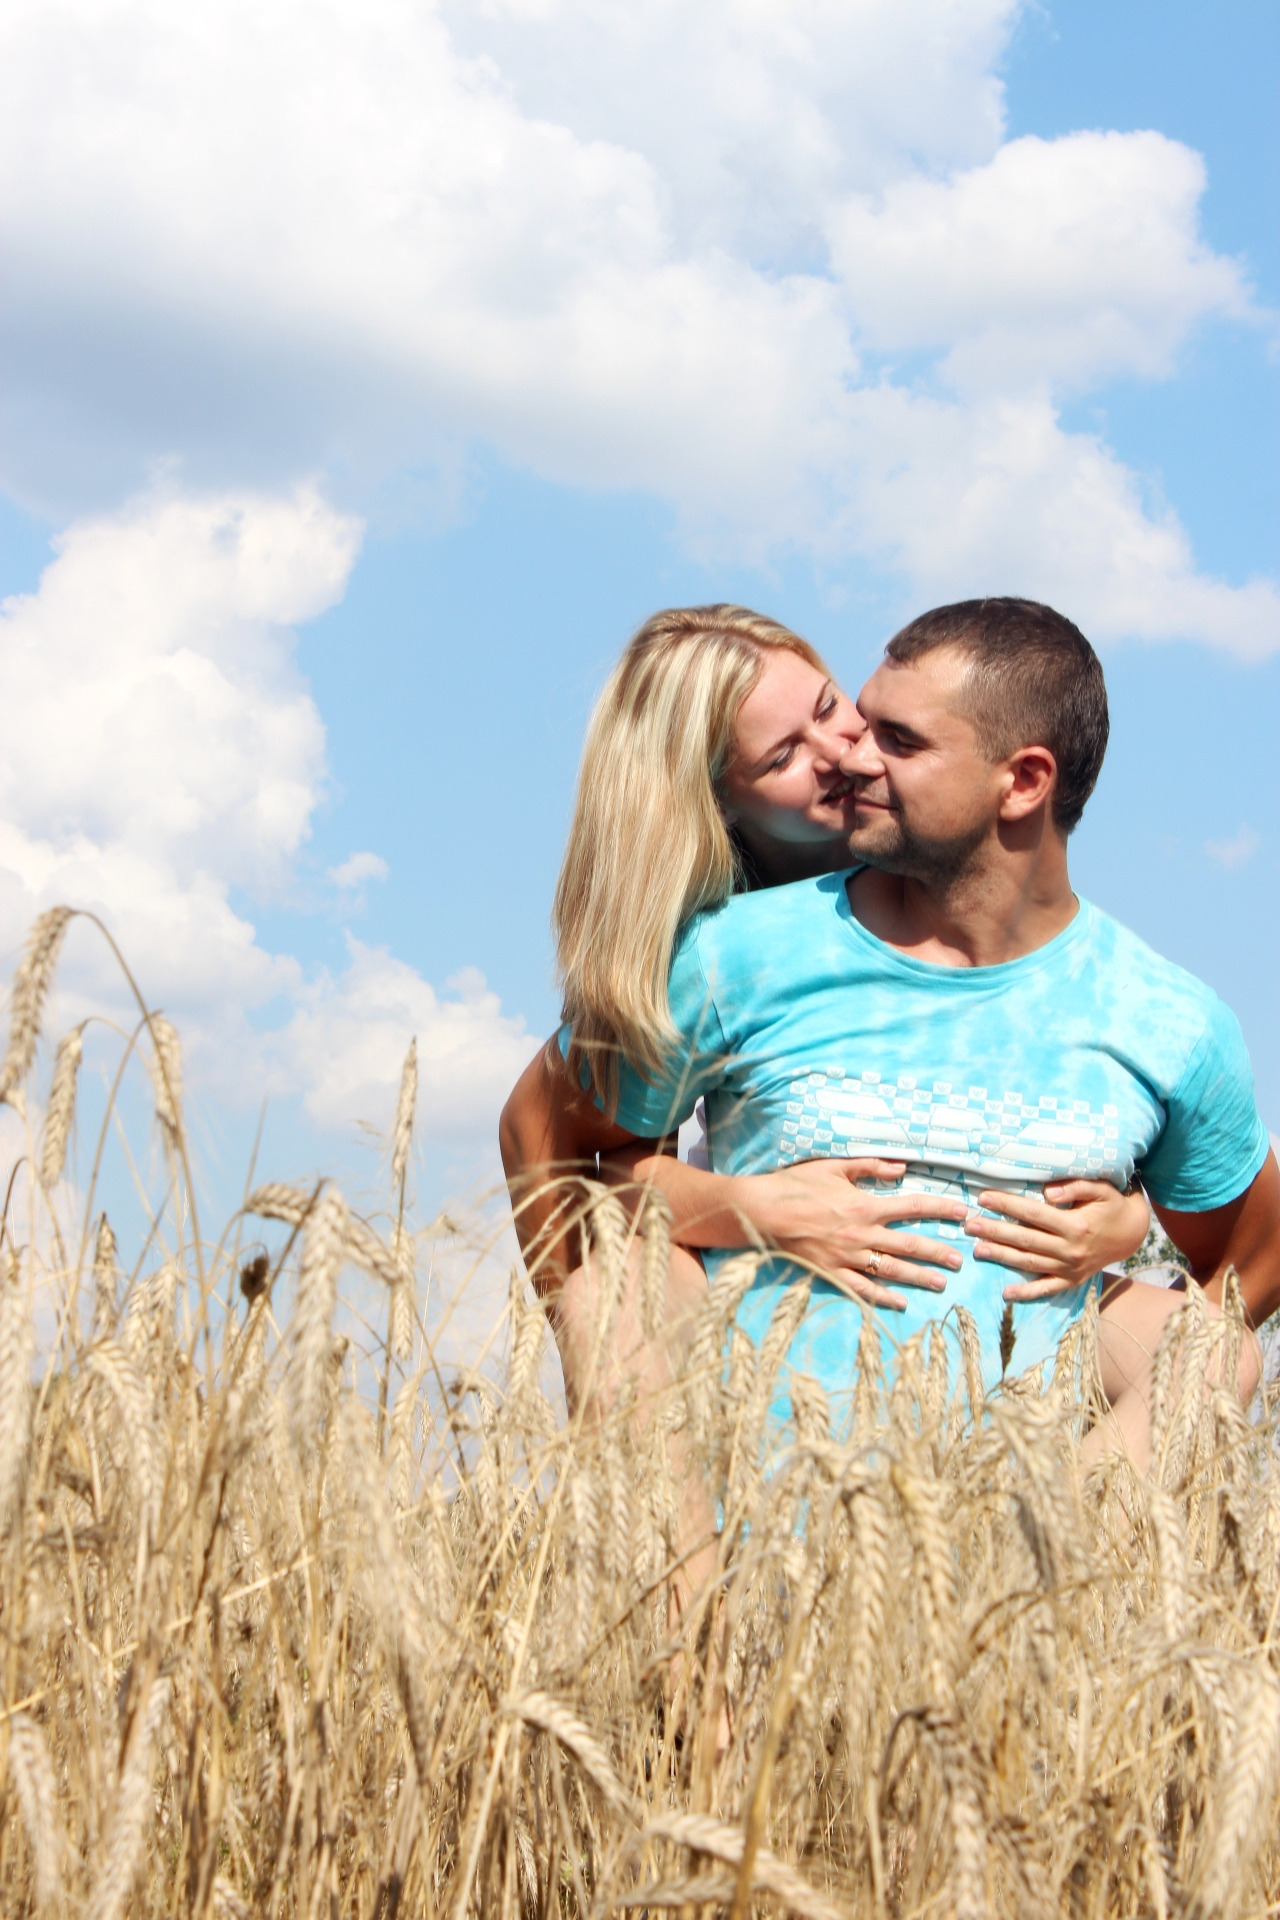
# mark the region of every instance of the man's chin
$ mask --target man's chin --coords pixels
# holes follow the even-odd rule
[[[900,871],[898,864],[905,851],[900,835],[891,828],[886,832],[884,822],[871,826],[855,828],[848,836],[847,847],[851,863],[867,865],[888,872]]]

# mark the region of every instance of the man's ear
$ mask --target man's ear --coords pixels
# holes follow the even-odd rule
[[[1050,749],[1036,745],[1017,750],[1005,763],[1006,783],[999,810],[999,819],[1010,822],[1026,818],[1050,802],[1057,777],[1056,758]]]

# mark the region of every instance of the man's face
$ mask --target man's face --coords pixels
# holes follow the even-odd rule
[[[979,748],[972,722],[956,708],[968,663],[951,648],[939,648],[911,665],[883,662],[863,688],[857,704],[869,728],[844,763],[854,774],[854,825],[847,842],[853,859],[934,885],[952,880],[967,868],[978,848],[995,832],[1002,795],[1002,766],[988,761]]]

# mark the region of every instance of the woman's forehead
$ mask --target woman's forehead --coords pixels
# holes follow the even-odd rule
[[[773,648],[766,654],[760,678],[739,709],[736,731],[740,742],[769,736],[810,719],[815,702],[828,682],[828,675],[789,649]]]

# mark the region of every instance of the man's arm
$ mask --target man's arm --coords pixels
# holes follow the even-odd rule
[[[1246,1191],[1226,1205],[1201,1213],[1179,1212],[1153,1204],[1154,1211],[1168,1237],[1185,1256],[1193,1274],[1212,1299],[1220,1300],[1225,1273],[1231,1265],[1238,1271],[1247,1318],[1255,1328],[1280,1307],[1280,1169],[1272,1151]]]
[[[502,1111],[499,1126],[500,1149],[511,1197],[516,1231],[532,1284],[540,1296],[555,1292],[582,1259],[575,1219],[578,1180],[598,1177],[596,1155],[628,1144],[635,1136],[607,1121],[592,1099],[571,1080],[554,1039],[541,1048],[517,1082]]]

